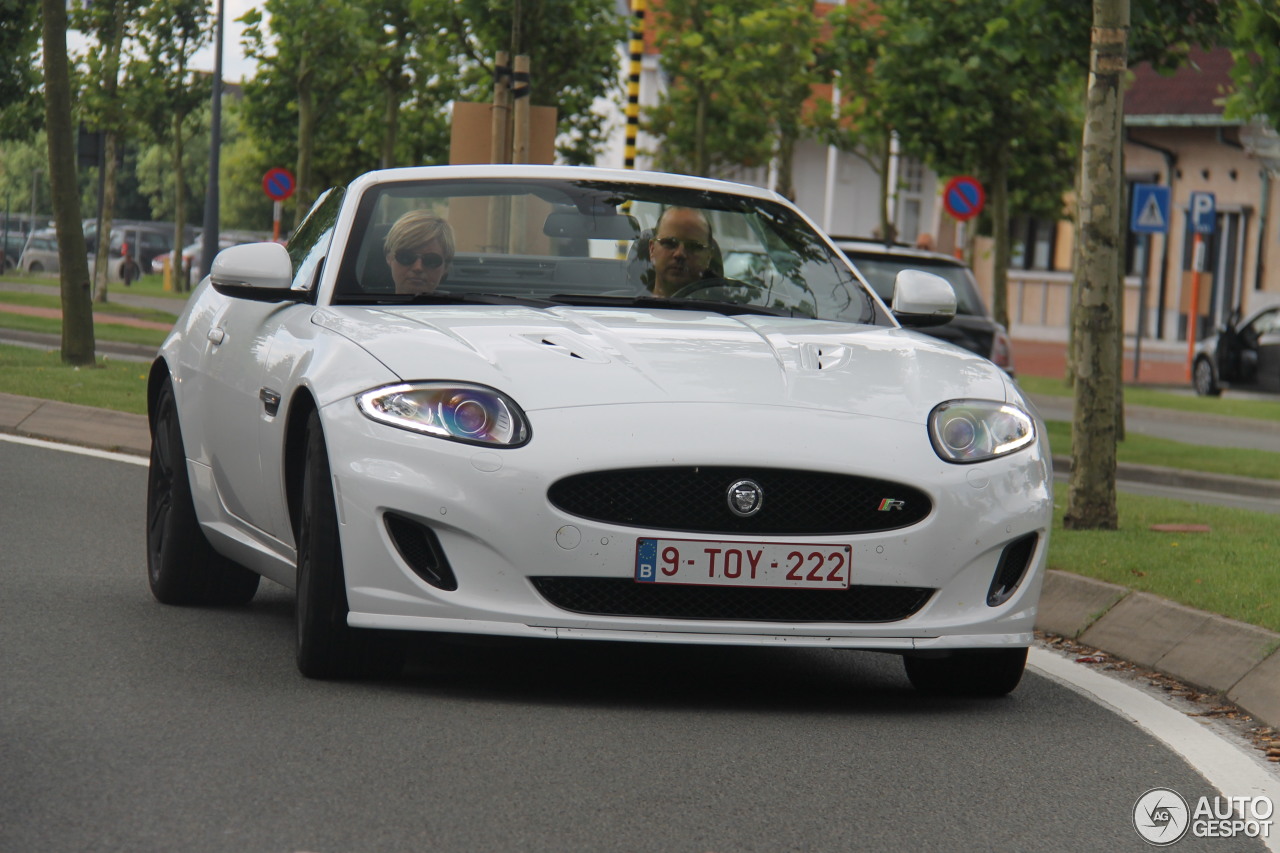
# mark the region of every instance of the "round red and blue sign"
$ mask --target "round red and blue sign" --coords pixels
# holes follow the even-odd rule
[[[978,216],[982,211],[985,201],[985,192],[980,182],[970,176],[961,175],[953,178],[946,184],[943,194],[943,204],[947,212],[958,220],[965,221]]]
[[[265,193],[272,199],[276,201],[282,201],[290,197],[296,188],[296,184],[293,174],[285,168],[276,167],[268,170],[264,176],[262,184]]]

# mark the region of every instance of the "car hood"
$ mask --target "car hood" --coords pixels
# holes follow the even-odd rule
[[[753,315],[731,316],[696,311],[581,308],[536,309],[519,306],[342,307],[317,310],[314,321],[358,344],[404,380],[456,380],[485,384],[510,393],[525,410],[597,405],[690,402],[796,406],[921,422],[939,401],[963,397],[1007,400],[1007,386],[1001,371],[990,362],[923,335],[903,330],[816,320]]]

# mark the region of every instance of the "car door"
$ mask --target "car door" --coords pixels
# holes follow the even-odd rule
[[[1259,315],[1252,324],[1256,342],[1257,358],[1257,381],[1260,389],[1272,392],[1280,392],[1280,307],[1276,307]]]

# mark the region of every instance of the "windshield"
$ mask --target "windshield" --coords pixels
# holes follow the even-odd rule
[[[734,313],[763,313],[881,324],[891,323],[842,259],[800,218],[783,205],[737,195],[616,181],[474,179],[395,182],[374,186],[363,195],[339,270],[333,302],[348,304],[413,302],[526,301],[532,304],[610,305],[659,304],[664,307],[695,307]]]

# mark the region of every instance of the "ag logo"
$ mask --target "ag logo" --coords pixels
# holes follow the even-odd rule
[[[1142,795],[1135,804],[1133,814],[1133,824],[1140,836],[1149,843],[1156,846],[1167,846],[1179,841],[1186,833],[1190,824],[1190,814],[1186,802],[1182,796],[1169,788],[1153,788]]]

